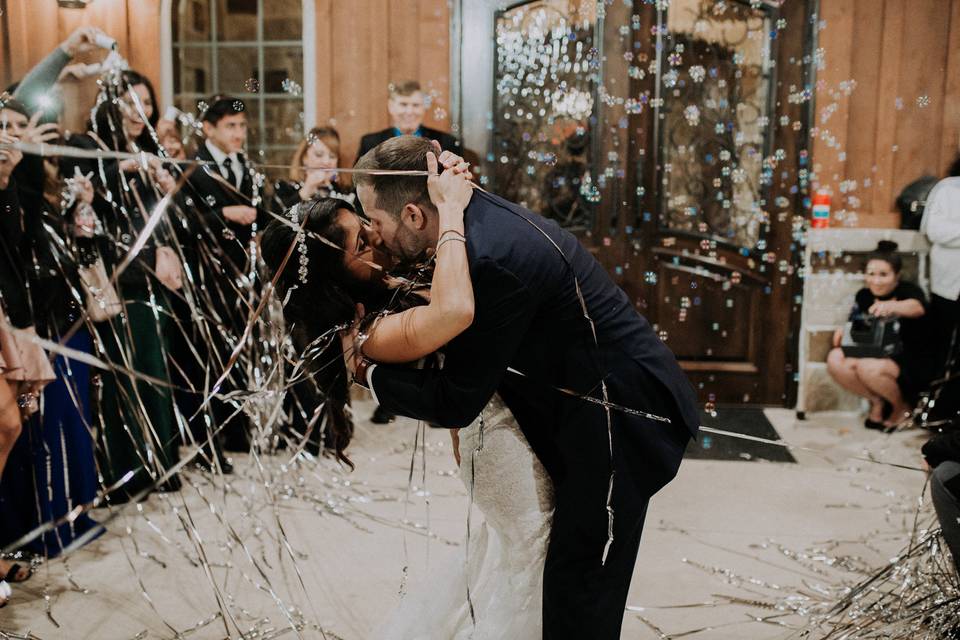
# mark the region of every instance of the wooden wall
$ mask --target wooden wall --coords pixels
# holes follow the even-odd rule
[[[316,123],[335,125],[342,135],[343,163],[352,163],[362,134],[390,125],[386,108],[390,80],[418,79],[433,101],[426,118],[426,125],[445,130],[450,129],[449,106],[449,10],[446,0],[315,0],[315,23],[305,26],[316,47]],[[160,0],[96,0],[86,9],[60,9],[56,0],[0,0],[0,81],[4,87],[24,74],[79,26],[90,25],[101,28],[117,40],[122,53],[136,69],[149,76],[160,93]],[[73,114],[69,125],[78,126],[75,118],[92,104],[97,89],[91,80],[82,86],[68,86],[64,92]],[[4,34],[9,34],[9,42],[3,42]]]
[[[0,18],[0,30],[9,37],[9,49],[2,48],[4,59],[0,65],[0,81],[4,87],[24,76],[28,70],[67,38],[72,31],[81,26],[96,26],[108,33],[117,41],[122,53],[129,61],[132,67],[146,74],[159,90],[160,72],[158,52],[160,47],[159,14],[159,0],[98,0],[85,9],[60,9],[56,0],[3,0],[3,14]],[[70,82],[63,84],[64,100],[67,105],[65,124],[72,128],[81,127],[98,91],[94,81]],[[103,59],[103,53],[95,52],[84,56],[81,60],[87,62]]]
[[[859,227],[894,227],[900,224],[894,201],[902,188],[925,173],[941,177],[960,148],[960,0],[820,0],[819,48],[823,59],[817,77],[813,160],[819,183],[834,190],[833,210],[845,209],[856,212]],[[841,188],[854,188],[841,195]]]
[[[314,35],[317,59],[317,123],[331,122],[341,134],[343,153],[342,162],[352,163],[362,134],[390,126],[386,108],[389,82],[396,80],[418,79],[426,92],[435,94],[433,103],[427,114],[426,126],[449,131],[449,63],[450,55],[448,6],[446,0],[316,0],[316,21]]]

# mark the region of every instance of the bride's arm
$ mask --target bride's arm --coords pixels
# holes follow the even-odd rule
[[[369,330],[368,337],[360,346],[363,355],[377,362],[392,363],[410,362],[434,352],[472,325],[474,314],[474,298],[464,237],[463,213],[472,195],[473,188],[462,164],[455,170],[449,170],[440,175],[428,177],[428,189],[439,214],[438,244],[429,304],[380,318]],[[428,167],[432,173],[436,171],[436,160],[431,153],[428,157]]]

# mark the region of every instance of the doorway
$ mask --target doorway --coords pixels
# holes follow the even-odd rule
[[[807,8],[802,0],[784,2],[673,0],[667,9],[645,11],[653,36],[631,43],[641,74],[627,66],[632,91],[641,101],[624,136],[632,170],[623,179],[625,207],[602,207],[597,220],[607,263],[678,358],[708,412],[721,403],[789,406],[794,401],[799,263],[805,206],[810,64],[807,56]],[[607,51],[608,62],[623,45],[616,41]]]

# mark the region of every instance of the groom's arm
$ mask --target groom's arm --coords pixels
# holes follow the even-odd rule
[[[473,269],[473,285],[476,302],[475,323],[451,343],[445,352],[444,369],[413,369],[405,366],[377,365],[370,376],[371,388],[379,404],[388,412],[427,421],[435,425],[452,428],[465,427],[471,423],[493,395],[529,328],[537,306],[535,297],[513,273],[492,261],[483,261]]]

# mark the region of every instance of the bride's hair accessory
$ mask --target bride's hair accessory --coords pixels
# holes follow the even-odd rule
[[[298,244],[299,262],[298,276],[301,284],[306,284],[307,282],[309,260],[308,255],[308,250],[306,242],[306,233],[300,220],[300,202],[291,208],[288,215],[294,224],[299,224],[300,226],[295,239]]]

